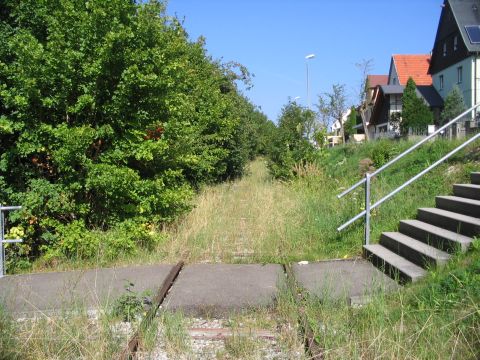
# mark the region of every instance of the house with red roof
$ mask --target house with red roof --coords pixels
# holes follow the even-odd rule
[[[366,97],[364,103],[358,107],[357,112],[359,113],[361,121],[358,121],[356,126],[354,127],[359,134],[365,134],[369,124],[372,112],[373,106],[375,102],[379,92],[379,86],[388,84],[388,75],[372,75],[367,75],[367,85]],[[365,139],[368,140],[368,137]]]
[[[368,75],[367,78],[368,89],[367,90],[367,103],[374,103],[375,99],[378,94],[378,87],[382,85],[386,85],[388,84],[389,76],[387,75]]]
[[[371,107],[371,115],[367,126],[369,138],[373,139],[381,137],[395,137],[399,135],[398,130],[391,121],[395,114],[402,112],[402,97],[405,86],[409,78],[413,79],[417,86],[417,96],[422,97],[434,114],[435,119],[439,119],[440,111],[443,106],[443,100],[432,84],[432,78],[428,71],[429,71],[431,56],[424,54],[419,54],[409,55],[397,54],[392,56],[387,83],[378,85],[374,93],[373,104]]]
[[[428,71],[429,69],[431,56],[429,54],[411,55],[405,55],[397,54],[392,56],[391,61],[388,79],[388,84],[393,85],[400,85],[405,86],[410,77],[414,80],[417,86],[428,86],[432,85],[432,78]]]

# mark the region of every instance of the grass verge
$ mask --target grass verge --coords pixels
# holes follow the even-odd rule
[[[477,239],[473,250],[466,254],[456,256],[446,267],[429,272],[428,276],[419,283],[411,285],[396,293],[375,297],[371,303],[361,308],[352,308],[339,303],[325,301],[321,303],[312,297],[307,303],[306,312],[317,340],[325,350],[324,355],[325,359],[342,359],[351,358],[374,359],[379,358],[402,359],[478,359],[480,354],[480,243]]]

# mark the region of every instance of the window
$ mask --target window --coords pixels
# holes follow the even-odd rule
[[[445,57],[447,54],[447,45],[445,41],[443,44],[443,56]]]
[[[454,39],[454,51],[457,51],[458,47],[458,36],[455,36]]]
[[[463,67],[458,67],[457,70],[457,83],[460,84],[462,83],[463,79]]]
[[[444,77],[445,76],[441,75],[439,77],[439,89],[442,90],[443,90],[444,86]]]
[[[393,80],[393,85],[396,85],[397,83],[397,78],[394,77]]]

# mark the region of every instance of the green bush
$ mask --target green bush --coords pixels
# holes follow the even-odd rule
[[[11,225],[21,225],[25,230],[25,245],[9,256],[31,260],[46,253],[51,259],[60,254],[84,258],[95,256],[100,236],[95,231],[112,229],[117,233],[119,224],[141,217],[144,224],[170,222],[189,209],[194,190],[206,183],[216,182],[242,175],[247,161],[266,150],[268,133],[273,125],[237,88],[238,81],[250,86],[250,73],[238,63],[224,64],[211,58],[206,51],[203,38],[191,42],[179,21],[166,15],[164,1],[152,0],[147,3],[121,0],[63,1],[46,1],[26,0],[21,2],[5,0],[0,11],[0,142],[2,146],[0,157],[0,202],[22,205],[23,210],[10,216]],[[122,252],[130,253],[141,242],[129,238],[120,244],[112,240],[113,253]]]
[[[289,179],[296,175],[294,169],[295,165],[316,161],[321,154],[321,150],[315,149],[307,134],[309,133],[309,125],[314,115],[313,112],[300,106],[296,102],[291,102],[283,107],[278,126],[273,137],[272,146],[270,150],[268,167],[270,172],[275,178],[284,179]]]
[[[370,154],[370,158],[371,158],[376,168],[379,168],[399,154],[398,148],[396,142],[391,140],[383,139],[385,140],[380,140],[376,142],[374,147],[372,147]]]
[[[61,225],[57,227],[58,245],[64,255],[81,259],[94,257],[99,251],[100,239],[92,233],[88,231],[83,221],[79,220],[76,220],[66,225]]]

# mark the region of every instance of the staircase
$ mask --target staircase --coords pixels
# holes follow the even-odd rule
[[[417,220],[406,220],[400,221],[399,232],[386,232],[382,233],[379,244],[371,244],[363,246],[365,257],[391,277],[396,278],[401,282],[414,282],[426,275],[426,269],[445,264],[454,252],[460,251],[465,252],[469,247],[474,236],[480,235],[480,172],[471,173],[471,184],[454,184],[453,189],[453,196],[436,196],[436,208],[422,208],[418,210]]]

